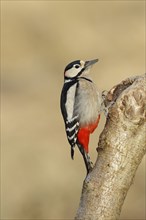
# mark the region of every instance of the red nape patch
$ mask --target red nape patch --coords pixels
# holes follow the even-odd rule
[[[79,143],[83,146],[87,153],[88,153],[88,149],[89,139],[90,134],[94,132],[94,131],[98,125],[100,119],[100,115],[99,115],[96,122],[92,124],[88,125],[85,127],[80,128],[78,132],[77,136]]]

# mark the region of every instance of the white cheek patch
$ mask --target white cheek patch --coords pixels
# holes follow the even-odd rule
[[[73,68],[72,68],[66,71],[65,73],[65,77],[70,77],[68,78],[76,77],[80,71],[81,71],[82,67],[77,68],[79,69]]]

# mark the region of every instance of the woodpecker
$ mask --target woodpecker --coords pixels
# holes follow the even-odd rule
[[[64,84],[62,89],[60,102],[61,110],[65,125],[66,133],[69,143],[71,146],[71,158],[74,159],[74,151],[75,145],[77,145],[83,157],[87,171],[87,175],[92,169],[92,163],[89,156],[89,151],[88,147],[90,134],[94,132],[94,131],[98,125],[100,117],[102,99],[100,93],[97,89],[95,85],[90,77],[90,70],[93,64],[95,64],[99,59],[93,59],[95,60],[87,61],[77,60],[72,62],[67,65],[64,71]]]

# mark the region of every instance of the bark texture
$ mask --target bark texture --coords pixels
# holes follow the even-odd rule
[[[146,151],[145,128],[145,110],[144,108],[146,103],[145,82],[145,75],[126,79],[114,87],[108,92],[104,100],[105,106],[109,107],[105,127],[100,136],[97,150],[98,152],[98,157],[92,172],[88,174],[88,175],[84,181],[79,207],[77,211],[75,219],[78,220],[114,220],[119,218],[122,206],[128,190],[133,181],[137,169]]]

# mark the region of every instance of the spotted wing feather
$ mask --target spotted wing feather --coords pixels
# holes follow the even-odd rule
[[[77,139],[77,135],[79,128],[79,126],[78,117],[76,116],[70,120],[66,121],[66,132],[68,140],[71,146],[71,156],[73,160],[74,153],[74,149]]]

